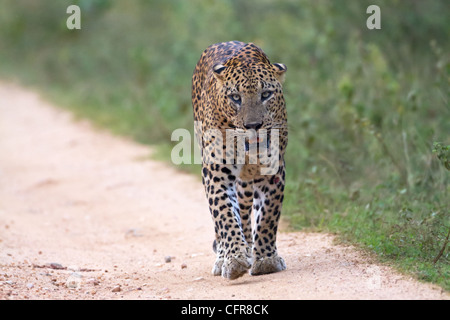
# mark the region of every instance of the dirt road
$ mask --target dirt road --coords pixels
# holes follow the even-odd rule
[[[449,295],[439,288],[418,282],[395,272],[387,267],[370,263],[368,258],[353,248],[333,244],[333,236],[325,234],[299,233],[280,233],[278,243],[280,254],[284,257],[288,267],[286,271],[274,274],[254,277],[247,275],[234,281],[212,276],[210,272],[214,259],[212,249],[213,229],[201,183],[197,178],[177,171],[165,164],[149,160],[150,148],[97,130],[85,122],[74,122],[69,113],[53,107],[35,93],[4,82],[0,87],[0,299],[449,299]]]

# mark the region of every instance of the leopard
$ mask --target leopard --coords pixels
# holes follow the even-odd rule
[[[283,85],[287,68],[283,63],[271,63],[263,50],[253,43],[246,43],[239,41],[231,41],[212,44],[204,50],[196,64],[192,78],[192,102],[195,126],[196,141],[201,151],[201,177],[214,227],[213,249],[216,255],[211,274],[231,280],[237,279],[247,273],[253,276],[278,272],[286,269],[286,263],[278,253],[276,239],[284,195],[286,169],[284,158],[288,140],[287,111],[283,91]],[[266,158],[273,158],[263,163],[263,159],[256,153],[256,160],[250,161],[251,146],[266,147]],[[238,144],[235,136],[244,136],[244,144]],[[238,155],[242,161],[235,161]]]

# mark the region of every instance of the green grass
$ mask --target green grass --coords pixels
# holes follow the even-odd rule
[[[293,228],[337,233],[342,241],[347,241],[376,254],[383,261],[426,281],[431,281],[450,291],[450,245],[445,245],[450,226],[449,177],[445,147],[450,144],[449,80],[450,76],[448,1],[312,1],[302,0],[272,1],[268,0],[234,1],[168,0],[140,1],[94,0],[88,1],[4,0],[0,14],[0,76],[14,78],[41,91],[50,99],[116,134],[125,135],[140,142],[158,146],[157,158],[170,162],[170,152],[175,143],[170,140],[172,130],[179,128],[193,129],[190,88],[193,69],[202,51],[210,44],[230,40],[253,42],[262,47],[273,62],[285,63],[289,68],[284,88],[289,120],[289,143],[287,153],[287,183],[283,215]],[[78,31],[66,29],[66,7],[73,3],[81,5],[82,29]],[[381,7],[382,30],[366,29],[366,6],[376,3]],[[182,169],[191,172],[199,172],[198,165],[185,165]]]

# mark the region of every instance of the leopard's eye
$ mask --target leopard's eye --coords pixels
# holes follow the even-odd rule
[[[229,97],[234,103],[239,104],[241,103],[241,99],[240,95],[236,94],[232,94],[230,95],[229,96]]]
[[[261,95],[261,100],[264,101],[268,99],[272,96],[273,92],[271,91],[264,91]]]

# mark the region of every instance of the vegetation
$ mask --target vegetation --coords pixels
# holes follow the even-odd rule
[[[449,135],[450,131],[449,86],[450,74],[448,0],[351,1],[263,0],[238,1],[182,0],[123,1],[113,0],[3,0],[0,15],[0,75],[5,78],[17,78],[23,83],[37,87],[50,98],[81,116],[90,118],[100,125],[144,143],[161,145],[161,156],[170,162],[171,134],[175,128],[193,128],[190,88],[193,69],[202,51],[210,44],[230,40],[253,42],[263,48],[273,62],[282,62],[288,66],[285,94],[288,108],[290,134],[287,155],[287,185],[283,215],[293,228],[338,233],[342,240],[358,244],[401,269],[450,290],[450,252],[447,244],[450,227],[449,200]],[[68,30],[66,8],[71,4],[79,4],[82,14],[82,30]],[[368,30],[366,9],[371,3],[381,7],[381,30]],[[191,165],[188,170],[198,171],[198,167]]]

